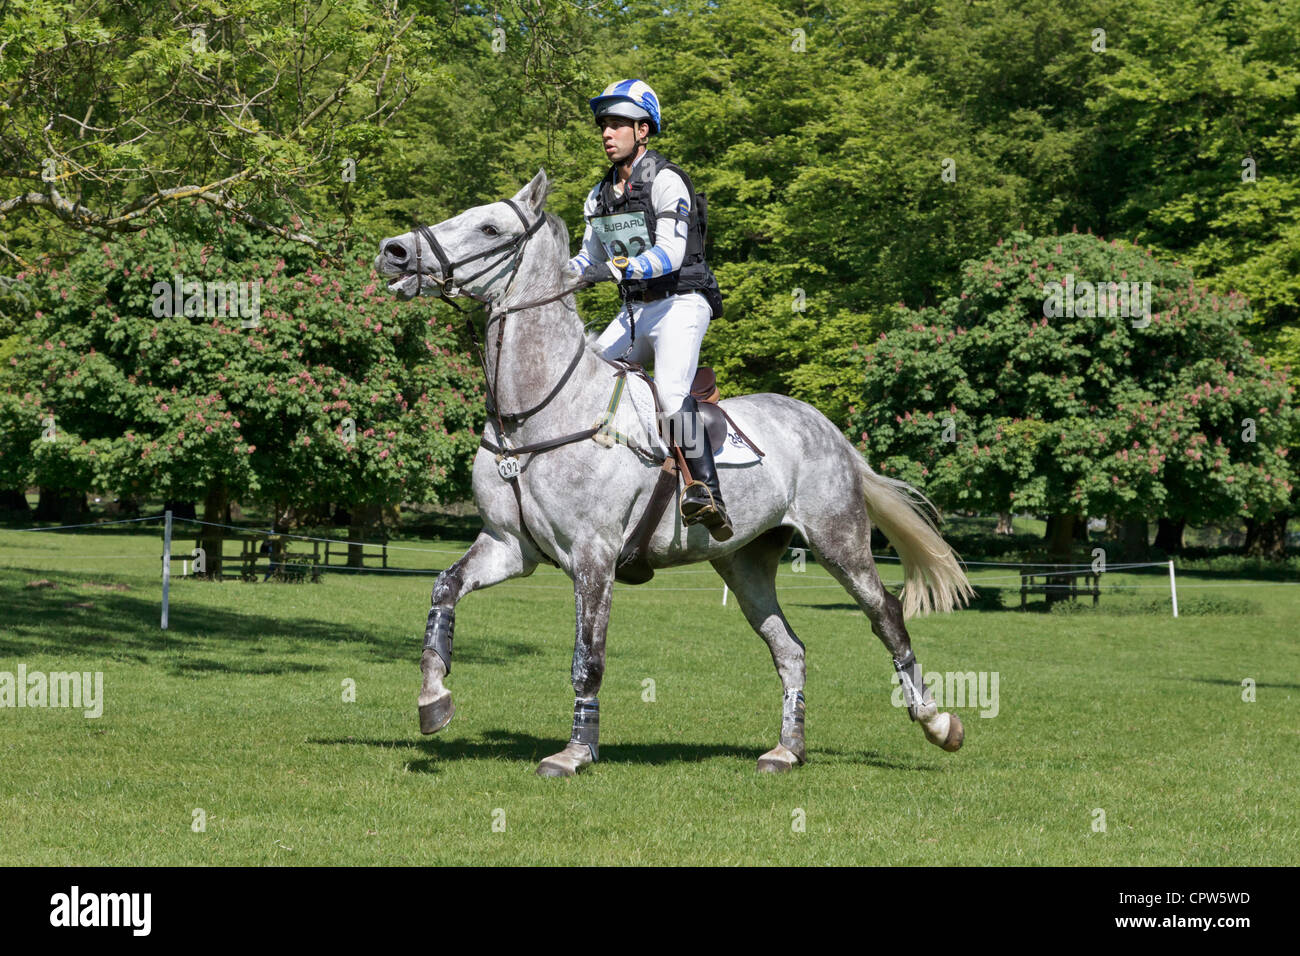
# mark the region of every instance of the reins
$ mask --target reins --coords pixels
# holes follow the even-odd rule
[[[484,372],[487,389],[487,411],[496,418],[501,446],[482,437],[480,444],[495,455],[499,473],[513,488],[519,512],[521,528],[536,551],[555,564],[533,537],[523,518],[522,495],[518,479],[521,469],[517,456],[521,454],[537,454],[571,443],[591,438],[599,431],[599,425],[557,438],[514,447],[506,447],[505,423],[518,424],[546,407],[562,390],[576,369],[586,346],[585,329],[579,330],[576,349],[565,371],[551,390],[533,407],[518,412],[502,413],[496,394],[506,315],[552,303],[590,284],[585,282],[544,298],[503,308],[497,302],[507,298],[516,278],[526,242],[546,219],[544,212],[531,224],[513,199],[505,201],[526,226],[523,233],[481,252],[452,263],[427,225],[416,223],[416,276],[427,277],[437,285],[439,297],[458,311],[466,314],[466,323]],[[485,334],[494,321],[498,323],[494,369],[490,373],[471,313],[453,300],[464,295],[484,306],[488,312]],[[467,284],[507,261],[511,272],[505,289],[498,300],[488,299],[465,288]],[[457,285],[454,281],[454,270],[470,262],[499,253],[503,254]],[[441,278],[425,272],[422,264],[421,239],[428,243],[438,261],[442,274]]]
[[[488,299],[466,289],[466,285],[505,261],[510,260],[510,277],[500,299],[508,296],[517,275],[525,244],[545,220],[545,214],[540,215],[531,225],[513,198],[505,201],[525,225],[525,232],[482,252],[451,262],[427,224],[416,224],[416,276],[426,276],[438,286],[440,298],[459,312],[467,313],[466,323],[484,372],[488,391],[488,411],[496,416],[503,438],[505,422],[518,423],[538,412],[553,400],[570,378],[580,359],[586,338],[580,331],[575,353],[566,371],[545,398],[531,408],[519,412],[502,413],[496,395],[505,316],[554,302],[587,285],[585,282],[547,297],[507,307],[498,306],[498,300]],[[470,298],[486,307],[489,316],[484,331],[499,319],[494,374],[488,370],[484,351],[470,312],[453,300],[461,295]],[[499,252],[503,255],[457,285],[454,281],[454,270],[468,263]],[[423,271],[420,238],[428,243],[440,264],[442,279]]]

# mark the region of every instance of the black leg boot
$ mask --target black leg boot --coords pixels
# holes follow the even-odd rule
[[[683,491],[680,510],[686,525],[703,524],[716,541],[727,541],[734,533],[720,491],[712,449],[702,421],[699,417],[695,397],[687,395],[679,414],[683,422],[683,440],[679,443],[692,479]]]

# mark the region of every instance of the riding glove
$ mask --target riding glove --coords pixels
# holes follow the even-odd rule
[[[594,284],[603,281],[622,281],[622,270],[616,267],[612,261],[605,261],[587,266],[580,275],[584,281]]]

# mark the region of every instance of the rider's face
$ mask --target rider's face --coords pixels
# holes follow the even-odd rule
[[[607,157],[612,162],[619,162],[636,153],[638,137],[643,139],[649,133],[649,124],[644,122],[637,123],[626,117],[607,116],[600,119],[597,124],[602,131],[603,143]]]

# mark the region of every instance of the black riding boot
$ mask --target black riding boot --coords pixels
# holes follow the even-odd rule
[[[679,443],[692,479],[683,491],[680,507],[685,525],[703,524],[716,541],[727,541],[734,534],[720,491],[712,449],[694,397],[687,395],[679,414],[683,421],[685,439]]]

